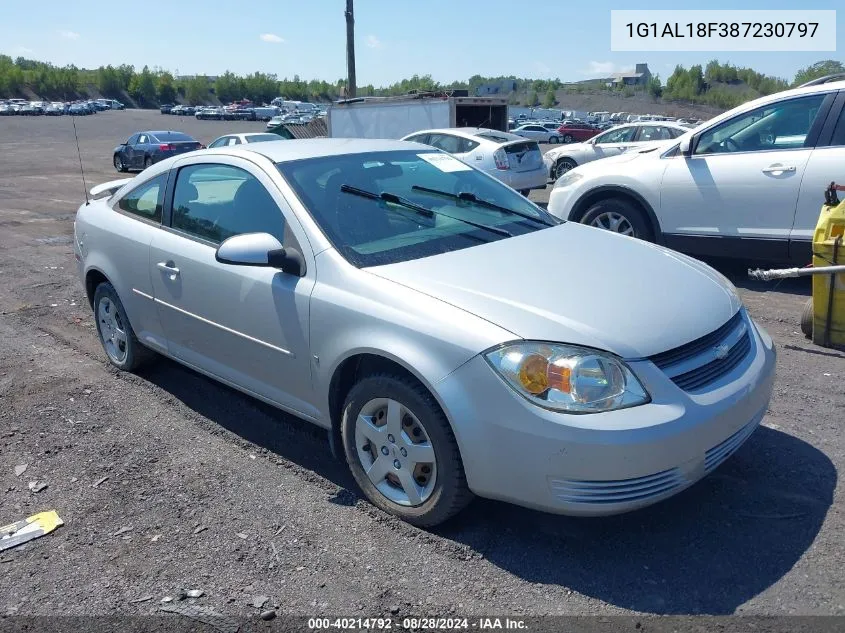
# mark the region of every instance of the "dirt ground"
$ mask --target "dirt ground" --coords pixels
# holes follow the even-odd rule
[[[138,376],[111,370],[95,336],[92,315],[77,277],[71,246],[72,220],[83,195],[71,118],[0,118],[0,524],[55,508],[66,524],[54,533],[0,555],[0,614],[148,614],[158,610],[161,598],[196,588],[205,594],[195,602],[232,615],[255,615],[254,597],[263,596],[282,613],[350,615],[549,614],[845,614],[845,501],[838,485],[845,462],[845,354],[812,346],[799,332],[798,320],[809,283],[749,284],[742,263],[718,265],[737,285],[752,315],[771,333],[779,349],[776,391],[764,423],[739,452],[711,476],[679,496],[650,509],[606,519],[576,519],[546,515],[479,499],[455,520],[431,532],[414,529],[381,513],[359,498],[346,467],[330,458],[325,433],[163,359]],[[76,120],[88,187],[118,177],[111,165],[112,148],[138,130],[176,128],[207,142],[231,129],[258,130],[263,123],[203,122],[145,111],[106,112]],[[48,485],[38,493],[29,490],[32,481]]]

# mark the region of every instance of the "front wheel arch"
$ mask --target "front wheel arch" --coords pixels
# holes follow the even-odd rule
[[[328,393],[329,437],[331,452],[335,458],[342,459],[343,455],[341,428],[343,405],[350,390],[363,377],[377,373],[390,373],[411,379],[431,394],[440,407],[450,425],[453,426],[450,418],[437,394],[419,375],[397,359],[371,352],[360,352],[351,355],[341,361],[336,367],[330,380]]]

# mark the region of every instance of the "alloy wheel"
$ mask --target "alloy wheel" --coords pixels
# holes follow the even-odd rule
[[[625,216],[615,212],[608,211],[598,215],[590,222],[590,226],[600,228],[625,235],[635,237],[636,235],[633,227],[630,222]]]
[[[116,305],[107,297],[103,297],[98,304],[97,316],[100,334],[106,352],[115,363],[120,364],[125,361],[127,353],[127,333]]]

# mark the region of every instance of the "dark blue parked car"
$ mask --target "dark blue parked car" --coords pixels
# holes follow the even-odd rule
[[[172,156],[204,148],[202,144],[187,134],[171,131],[146,131],[132,135],[126,142],[115,148],[113,159],[114,166],[120,173],[133,169],[145,169],[153,164]]]

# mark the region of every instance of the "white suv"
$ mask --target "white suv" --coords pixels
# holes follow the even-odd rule
[[[803,264],[809,262],[812,234],[824,199],[823,192],[832,181],[845,182],[845,82],[822,78],[801,87],[754,100],[719,116],[667,143],[628,152],[569,170],[555,182],[547,209],[555,216],[645,239],[694,255],[736,257]]]

